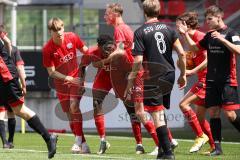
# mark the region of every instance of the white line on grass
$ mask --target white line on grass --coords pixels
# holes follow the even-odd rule
[[[122,159],[123,157],[115,157],[102,155],[86,154],[76,154],[60,153],[58,152],[55,154],[60,156],[62,155],[66,156],[67,155],[75,156],[90,157],[102,159],[104,158],[105,159]],[[8,149],[10,150],[5,150],[3,151],[16,152],[14,151],[19,152],[24,152],[39,153],[47,153],[47,151],[34,150],[30,149]],[[125,158],[123,159],[130,160],[134,160],[134,158],[130,158],[124,157]]]
[[[117,139],[132,139],[132,137],[117,136],[108,136],[106,137]],[[220,142],[223,144],[233,144],[240,145],[240,142],[222,142],[224,141]],[[194,140],[182,139],[176,139],[177,141],[188,142],[194,142]],[[69,136],[73,136],[73,134],[59,134],[57,135]],[[86,137],[95,137],[95,135],[86,135]]]

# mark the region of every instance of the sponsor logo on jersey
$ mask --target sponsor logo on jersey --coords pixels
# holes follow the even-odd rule
[[[70,52],[70,53],[61,58],[60,59],[61,64],[62,63],[66,63],[70,61],[72,59],[73,59],[74,56],[73,52]]]

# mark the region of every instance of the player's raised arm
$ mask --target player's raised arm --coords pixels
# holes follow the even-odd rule
[[[187,26],[185,22],[182,23],[184,24],[179,24],[177,27],[178,32],[182,35],[183,35],[183,36],[186,40],[186,41],[189,46],[191,51],[195,51],[193,52],[199,51],[199,49],[197,45],[192,39],[188,33],[189,28]]]

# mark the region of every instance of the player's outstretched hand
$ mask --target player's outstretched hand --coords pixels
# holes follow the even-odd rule
[[[221,41],[224,40],[223,34],[222,36],[219,32],[215,31],[211,33],[211,37],[218,39]]]
[[[177,82],[178,82],[179,88],[181,90],[186,87],[187,83],[186,75],[180,76],[182,75],[180,75]]]

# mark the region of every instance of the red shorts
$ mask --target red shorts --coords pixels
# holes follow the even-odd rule
[[[161,111],[165,109],[166,108],[162,105],[156,106],[148,106],[144,105],[144,110],[147,112],[151,113],[152,112]]]
[[[196,95],[199,99],[199,100],[194,102],[194,104],[201,106],[204,106],[205,104],[205,96],[206,90],[205,86],[206,87],[205,83],[201,82],[198,82],[193,85],[193,86],[190,90],[190,92]]]
[[[93,89],[98,90],[109,91],[112,89],[112,85],[110,76],[109,72],[107,72],[104,70],[100,70],[97,74],[94,81],[93,85]]]
[[[60,102],[63,112],[69,112],[70,102],[70,100],[76,100],[80,101],[80,100],[82,96],[80,93],[81,93],[81,90],[83,86],[72,85],[62,84],[63,85],[58,84],[56,85],[55,83],[56,88],[57,96]]]

